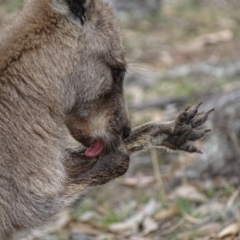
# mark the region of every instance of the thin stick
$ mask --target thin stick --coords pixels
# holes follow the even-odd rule
[[[182,181],[183,185],[187,185],[188,183],[187,175],[186,170],[186,164],[184,160],[185,160],[185,158],[182,152],[180,155],[179,162],[180,160],[180,167],[182,171]]]
[[[161,199],[164,205],[166,204],[166,195],[163,183],[162,177],[160,172],[160,168],[157,155],[157,150],[154,148],[150,150],[154,173],[157,183],[158,186],[160,191],[161,197],[163,199]]]

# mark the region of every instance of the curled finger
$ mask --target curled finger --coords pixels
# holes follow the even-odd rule
[[[210,113],[211,113],[216,109],[212,109],[207,112],[202,112],[197,114],[194,118],[191,123],[192,128],[196,128],[200,126],[206,122]]]
[[[207,129],[205,130],[193,130],[191,133],[189,138],[188,139],[188,140],[193,141],[199,140],[200,139],[204,137],[207,133],[211,132],[211,129]]]
[[[190,153],[197,153],[202,154],[202,153],[201,151],[197,149],[197,147],[193,145],[194,144],[188,141],[184,143],[180,148],[180,150]]]
[[[198,112],[199,107],[202,105],[202,102],[197,105],[197,106],[189,108],[186,109],[187,113],[188,120],[189,118],[190,120],[194,118]]]

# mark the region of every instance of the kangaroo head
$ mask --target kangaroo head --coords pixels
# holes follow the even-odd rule
[[[16,56],[11,55],[11,59],[7,59],[9,49],[5,48],[6,54],[0,62],[0,71],[10,67],[5,64],[11,62],[14,66],[14,60],[18,59],[15,65],[20,64],[29,67],[28,71],[39,77],[36,81],[41,85],[48,85],[43,87],[46,97],[41,99],[48,104],[57,105],[50,108],[60,108],[67,126],[73,137],[89,148],[89,154],[94,156],[103,150],[104,146],[116,148],[120,145],[122,138],[126,138],[130,131],[127,110],[125,105],[123,85],[124,77],[127,68],[120,27],[110,6],[100,0],[27,0],[19,21],[26,21],[26,27],[17,33],[17,39],[5,39],[9,46],[9,40],[19,44],[11,44],[11,52],[15,46]]]

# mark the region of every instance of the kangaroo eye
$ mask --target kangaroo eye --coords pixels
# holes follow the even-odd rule
[[[112,72],[112,74],[114,82],[119,83],[123,81],[125,74],[126,71],[121,69],[113,69]]]

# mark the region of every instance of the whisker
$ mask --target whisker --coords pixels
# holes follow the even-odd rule
[[[135,63],[137,64],[128,64],[128,71],[132,71],[148,73],[155,73],[153,72],[157,73],[162,72],[159,69],[153,68],[149,66],[138,64],[140,63]]]
[[[141,72],[152,72],[150,73],[155,72],[161,72],[161,70],[152,68],[150,67],[138,65],[134,66],[129,66],[128,70],[137,70]]]
[[[131,69],[128,71],[134,73],[139,76],[144,77],[144,75],[143,74]]]
[[[137,76],[147,80],[152,80],[153,78],[152,74],[154,74],[154,72],[153,71],[149,72],[144,72],[146,73],[142,72],[141,72],[130,69],[129,72],[133,73],[133,74],[137,75]]]

